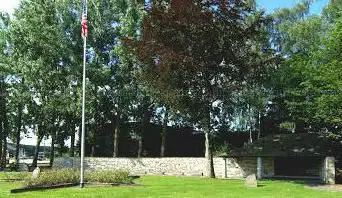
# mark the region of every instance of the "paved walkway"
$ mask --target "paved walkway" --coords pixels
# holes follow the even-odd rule
[[[308,185],[305,187],[316,190],[321,190],[335,192],[342,192],[342,184],[337,184],[335,185]]]

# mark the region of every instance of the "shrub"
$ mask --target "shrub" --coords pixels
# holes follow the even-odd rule
[[[92,171],[88,172],[85,174],[85,178],[86,182],[91,182],[110,183],[123,183],[128,184],[132,183],[132,179],[129,177],[129,173],[126,171],[117,171],[107,170],[103,170],[101,171]]]
[[[213,156],[218,157],[216,156],[228,155],[230,150],[230,146],[231,147],[227,142],[223,142],[225,143],[218,145],[214,145],[213,148]]]
[[[0,176],[1,179],[10,180],[24,180],[28,178],[31,174],[32,173],[24,172],[3,172],[3,176]]]
[[[59,170],[54,170],[43,172],[41,172],[38,178],[34,178],[30,177],[25,180],[25,182],[26,186],[35,186],[52,185],[68,183],[75,183],[79,182],[79,173],[77,170],[73,169],[63,169]]]
[[[34,178],[30,177],[25,180],[26,186],[45,186],[61,184],[72,183],[79,183],[80,179],[80,171],[76,169],[61,169],[57,170],[53,170],[44,172],[41,172],[38,178]],[[129,177],[129,173],[124,171],[85,171],[85,182],[107,183],[130,184],[132,183],[132,179]]]

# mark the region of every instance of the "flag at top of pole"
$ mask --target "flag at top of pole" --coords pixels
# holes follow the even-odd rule
[[[82,0],[82,10],[81,25],[81,34],[82,38],[83,38],[87,37],[88,33],[87,17],[87,0]]]
[[[86,82],[86,43],[88,31],[87,22],[87,0],[83,0],[82,3],[82,9],[81,30],[81,35],[83,39],[83,70],[82,91],[82,118],[81,139],[81,152],[80,177],[80,187],[83,188],[84,186],[84,168],[85,144],[85,102]]]
[[[84,13],[83,13],[81,21],[81,36],[84,37],[82,38],[87,37],[88,33],[87,19],[87,15]]]

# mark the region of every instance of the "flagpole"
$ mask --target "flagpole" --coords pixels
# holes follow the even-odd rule
[[[83,188],[84,186],[84,158],[85,152],[84,154],[85,146],[85,102],[86,82],[86,43],[87,39],[86,35],[83,35],[83,72],[82,91],[82,122],[81,141],[81,155],[80,174],[80,187]],[[85,0],[84,3],[84,9],[82,15],[88,16],[87,15],[87,0]]]

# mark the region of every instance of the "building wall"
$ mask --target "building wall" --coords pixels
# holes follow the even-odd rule
[[[107,169],[116,170],[126,170],[135,175],[176,175],[199,176],[203,176],[207,175],[206,166],[207,162],[205,158],[182,158],[107,158],[85,158],[86,169],[97,170],[101,169],[106,170]],[[256,174],[256,157],[244,157],[242,158],[214,158],[214,168],[216,176],[220,178],[243,178],[251,174]],[[53,168],[79,168],[80,164],[80,158],[56,158],[53,165]],[[264,158],[264,171],[263,176],[274,176],[274,164],[272,158]]]

